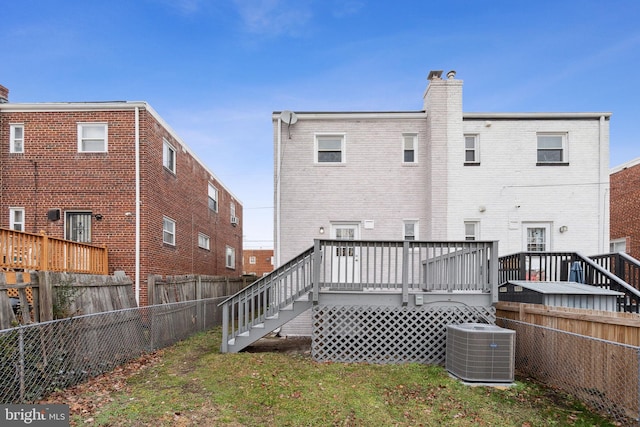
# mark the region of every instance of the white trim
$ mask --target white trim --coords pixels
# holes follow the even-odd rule
[[[108,153],[108,123],[104,122],[77,122],[77,153]],[[104,146],[102,150],[83,150],[83,142],[85,138],[83,138],[83,131],[85,127],[102,127],[104,131],[104,138],[102,139],[104,142]],[[98,141],[96,139],[88,138],[87,139],[94,141]]]
[[[10,153],[23,154],[25,151],[25,128],[24,123],[10,123]],[[22,136],[20,139],[22,143],[22,151],[15,151],[15,139],[16,141],[15,132],[16,128],[22,128]]]
[[[341,165],[346,163],[346,132],[318,132],[314,134],[314,164],[323,166],[328,165]],[[340,138],[341,142],[341,146],[340,150],[341,156],[341,162],[319,162],[318,159],[319,148],[318,144],[318,140],[324,138],[329,138],[332,137]]]
[[[610,169],[610,174],[613,174],[621,171],[635,166],[640,164],[640,157],[634,159],[617,166],[614,167]]]
[[[163,137],[163,141],[162,162],[164,168],[169,171],[176,175],[177,175],[177,155],[178,155],[176,147],[169,141]],[[172,167],[168,167],[167,162],[168,158],[167,153],[173,153],[172,158],[173,163]]]
[[[401,137],[402,141],[401,148],[402,148],[401,153],[401,160],[402,164],[409,165],[418,164],[418,148],[419,144],[418,139],[418,132],[403,132]],[[414,161],[405,161],[404,157],[406,149],[406,138],[410,138],[410,137],[414,138],[412,142],[413,146],[412,148],[414,156]]]
[[[211,237],[206,234],[199,232],[198,235],[198,247],[203,249],[210,250],[210,238]],[[201,237],[204,244],[205,245],[201,245]]]
[[[541,228],[545,229],[545,240],[544,242],[545,246],[544,251],[552,251],[552,232],[553,228],[552,226],[552,222],[522,222],[522,237],[523,235],[522,246],[524,252],[528,251],[528,229],[535,228]]]
[[[26,212],[24,207],[11,207],[9,208],[10,218],[9,224],[10,229],[15,230],[15,223],[16,224],[20,224],[22,225],[22,229],[18,230],[15,231],[20,231],[25,232],[25,226]],[[17,212],[21,212],[22,214],[22,222],[16,222],[15,219],[15,213]]]
[[[167,244],[172,246],[176,246],[177,236],[177,225],[175,220],[167,216],[163,216],[162,231],[162,240],[163,244]],[[173,242],[169,242],[165,240],[165,231],[172,234],[173,238]],[[173,231],[167,230],[165,228],[165,220],[166,220],[173,224]]]

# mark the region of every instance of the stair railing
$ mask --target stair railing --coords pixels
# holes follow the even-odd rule
[[[312,286],[313,262],[313,247],[256,281],[219,304],[222,309],[222,341],[221,352],[227,352],[229,340],[243,333],[248,332],[251,327],[264,322],[267,318],[275,315],[283,308],[292,303],[297,298],[310,291]]]

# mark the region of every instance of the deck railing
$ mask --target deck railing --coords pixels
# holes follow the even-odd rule
[[[108,256],[106,247],[76,242],[50,237],[43,233],[39,234],[27,233],[8,229],[0,228],[0,267],[4,269],[21,270],[33,270],[67,272],[108,275]]]
[[[609,255],[604,256],[588,257],[576,252],[521,252],[514,254],[500,257],[499,278],[500,284],[512,280],[553,281],[577,281],[585,284],[624,293],[624,295],[617,298],[617,310],[625,312],[640,312],[640,291],[626,280],[638,276],[640,267],[631,257],[620,257],[616,260]],[[621,265],[624,258],[627,262],[626,266]]]
[[[264,323],[265,319],[292,303],[297,298],[310,292],[313,304],[318,303],[321,291],[373,292],[378,291],[401,292],[404,306],[408,303],[410,290],[429,292],[437,291],[491,293],[497,303],[498,269],[498,242],[463,241],[457,242],[323,240],[315,240],[314,246],[226,300],[221,305],[223,309],[223,349],[229,339],[248,331],[253,326]]]
[[[634,258],[625,253],[618,252],[589,257],[597,264],[611,272],[635,288],[640,290],[640,262]]]

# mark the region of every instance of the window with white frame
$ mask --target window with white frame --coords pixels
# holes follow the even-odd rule
[[[25,231],[25,208],[10,208],[10,229],[18,231]]]
[[[10,153],[24,153],[24,124],[10,124]]]
[[[549,227],[541,225],[530,225],[526,227],[526,251],[533,252],[543,252],[548,250]]]
[[[538,164],[563,164],[567,162],[567,135],[558,133],[557,134],[545,133],[541,133],[537,135],[537,160]]]
[[[203,233],[199,233],[198,236],[198,246],[201,248],[208,250],[210,249],[210,237],[207,235]]]
[[[316,163],[345,163],[345,135],[316,135],[316,139],[315,143],[316,147],[315,154],[315,159]]]
[[[218,210],[218,191],[216,187],[214,187],[210,182],[208,185],[208,207],[215,212],[219,211]]]
[[[413,241],[418,240],[418,220],[404,220],[403,223],[403,240],[409,240]]]
[[[93,153],[107,152],[108,142],[108,125],[105,123],[78,123],[78,152]]]
[[[403,134],[403,163],[417,163],[417,150],[418,146],[417,141],[417,134],[411,134],[405,133],[407,134]]]
[[[250,256],[249,259],[249,264],[256,264],[256,257],[254,256]]]
[[[627,238],[619,238],[621,239],[617,239],[611,240],[610,245],[610,252],[612,253],[616,253],[621,252],[625,253],[628,251],[626,250],[627,244]]]
[[[163,219],[163,243],[175,246],[176,238],[176,224],[175,220],[165,216]]]
[[[234,202],[230,202],[230,212],[231,222],[237,221],[236,214],[236,206]]]
[[[175,174],[176,172],[176,150],[174,146],[169,143],[170,142],[163,138],[163,167]]]
[[[226,246],[226,260],[225,264],[227,268],[230,268],[235,269],[235,249],[229,246]]]
[[[480,164],[479,153],[479,139],[478,135],[464,135],[465,145],[465,157],[464,164]]]
[[[464,226],[465,240],[470,241],[474,241],[479,239],[479,222],[477,221],[465,221]]]
[[[91,238],[92,212],[88,211],[71,211],[65,213],[65,239],[85,243],[91,243],[92,237]]]

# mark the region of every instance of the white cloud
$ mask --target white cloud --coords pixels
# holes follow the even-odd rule
[[[252,33],[266,35],[299,35],[304,29],[312,17],[311,5],[311,1],[267,0],[236,0],[235,3],[244,25],[247,31]]]

